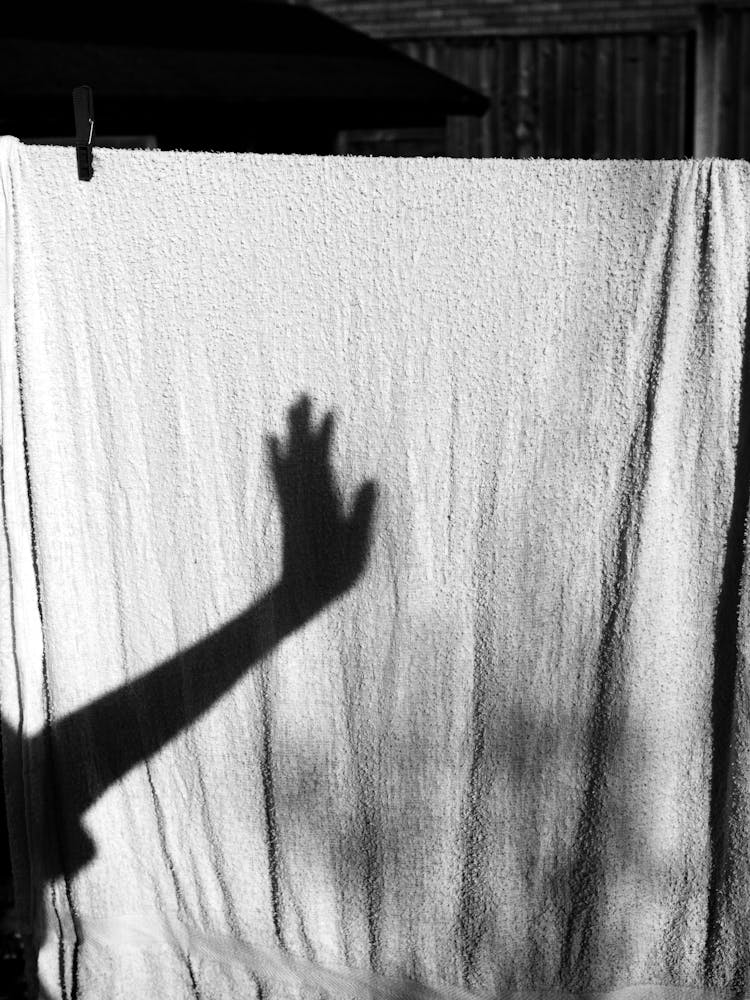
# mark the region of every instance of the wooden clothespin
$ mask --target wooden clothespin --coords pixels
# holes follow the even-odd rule
[[[90,86],[82,85],[73,89],[73,97],[76,138],[76,155],[79,180],[90,181],[93,175],[93,154],[92,150],[94,135],[94,125],[93,92]]]

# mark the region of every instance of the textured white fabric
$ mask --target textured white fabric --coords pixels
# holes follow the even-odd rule
[[[39,979],[47,997],[242,998],[419,995],[418,985],[446,996],[742,997],[750,964],[748,663],[744,580],[748,407],[742,393],[750,249],[750,167],[731,161],[610,162],[398,159],[96,150],[93,181],[77,181],[74,150],[21,145],[6,138],[0,148],[3,207],[0,355],[3,514],[1,676],[6,791],[21,917],[39,945]],[[311,613],[303,578],[340,536],[305,537],[330,488],[327,469],[353,523],[371,524],[364,564]],[[309,969],[347,969],[351,978],[316,979]],[[291,985],[279,972],[294,965],[302,979]]]

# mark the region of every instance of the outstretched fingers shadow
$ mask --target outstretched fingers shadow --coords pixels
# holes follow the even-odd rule
[[[359,489],[350,514],[346,514],[333,477],[329,455],[333,424],[332,413],[326,416],[319,432],[311,426],[311,401],[305,394],[289,411],[289,441],[285,453],[274,436],[266,440],[281,510],[283,534],[283,566],[279,581],[256,602],[212,634],[136,679],[63,717],[19,747],[19,735],[4,723],[3,744],[19,759],[39,763],[38,780],[44,783],[45,820],[43,841],[35,843],[34,885],[39,885],[61,876],[72,877],[95,856],[95,847],[80,822],[85,811],[115,782],[206,713],[228,690],[290,634],[307,623],[357,582],[367,563],[376,498],[376,484],[370,480]],[[194,696],[189,706],[179,695],[185,675],[190,676]],[[34,909],[37,941],[44,937],[37,905]],[[94,766],[89,766],[92,746],[95,750]]]

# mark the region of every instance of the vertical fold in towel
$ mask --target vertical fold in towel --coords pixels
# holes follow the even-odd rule
[[[1,477],[3,530],[0,540],[2,615],[0,678],[3,766],[17,924],[24,941],[29,989],[32,995],[37,987],[37,961],[46,962],[51,982],[71,975],[71,937],[62,938],[62,921],[71,924],[67,887],[60,860],[57,840],[58,818],[64,809],[50,751],[49,728],[52,717],[44,652],[41,603],[32,516],[32,504],[22,392],[20,348],[17,338],[16,226],[14,204],[14,176],[18,178],[19,141],[6,135],[0,138],[0,180],[2,199],[0,222],[0,419]],[[51,927],[58,927],[58,933],[47,937]],[[49,880],[50,869],[58,878]],[[34,300],[30,286],[25,291]]]

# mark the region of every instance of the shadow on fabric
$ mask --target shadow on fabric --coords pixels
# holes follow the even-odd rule
[[[229,689],[294,631],[302,627],[357,582],[367,563],[377,492],[375,483],[369,480],[359,489],[350,514],[346,516],[332,473],[329,456],[334,414],[327,413],[318,431],[311,426],[311,400],[305,395],[289,410],[289,438],[285,451],[273,435],[265,439],[280,505],[283,530],[283,566],[280,580],[254,604],[201,641],[156,666],[145,675],[63,717],[26,742],[21,750],[24,760],[43,762],[38,776],[26,780],[45,782],[44,808],[50,820],[43,822],[44,841],[34,845],[35,884],[42,885],[60,876],[70,879],[95,857],[96,847],[80,822],[84,814],[110,786],[205,714]],[[38,986],[34,978],[35,950],[47,930],[40,926],[39,900],[35,900],[35,943],[27,972],[31,998]],[[189,708],[175,693],[189,675],[195,696]],[[3,721],[3,747],[17,750],[18,734]],[[96,746],[96,780],[80,766]],[[72,995],[78,995],[74,980]]]

